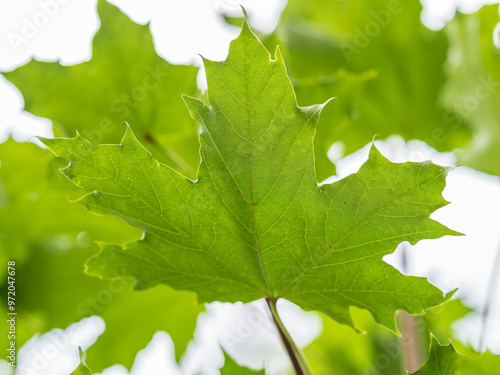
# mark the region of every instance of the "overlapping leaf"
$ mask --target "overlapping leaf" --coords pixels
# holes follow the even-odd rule
[[[23,275],[32,275],[21,278],[18,283],[18,290],[30,298],[20,298],[20,310],[25,317],[34,316],[39,318],[40,326],[35,328],[28,337],[38,332],[44,332],[55,327],[64,327],[86,316],[99,315],[104,321],[107,327],[95,343],[87,350],[89,366],[96,371],[100,371],[117,363],[131,369],[136,353],[145,348],[156,332],[162,330],[167,332],[175,344],[177,361],[181,358],[193,336],[198,315],[203,310],[203,306],[196,303],[196,298],[193,293],[176,291],[163,285],[141,292],[133,291],[131,280],[124,279],[107,281],[89,277],[83,273],[83,264],[97,250],[93,247],[85,251],[76,247],[62,254],[54,253],[46,249],[38,249],[27,265],[20,270]],[[29,326],[27,319],[23,319],[22,327]],[[40,270],[52,269],[51,273]]]
[[[165,162],[193,178],[198,164],[198,125],[184,113],[181,94],[198,95],[196,80],[197,68],[192,66],[172,65],[156,54],[149,26],[137,25],[114,6],[103,0],[99,0],[98,9],[101,25],[93,41],[92,50],[93,57],[90,61],[71,66],[64,66],[56,62],[51,63],[34,61],[3,75],[21,90],[25,100],[25,109],[38,116],[46,117],[53,121],[55,135],[60,136],[74,136],[76,128],[88,139],[96,143],[118,142],[123,133],[120,121],[128,121],[141,141],[160,161]]]
[[[74,183],[90,191],[79,202],[95,213],[116,215],[145,232],[142,239],[123,246],[103,244],[101,253],[87,264],[89,272],[104,277],[123,274],[135,276],[139,290],[164,282],[174,288],[196,291],[201,301],[250,301],[260,298],[285,298],[305,308],[319,310],[343,323],[352,324],[348,309],[352,305],[369,310],[379,323],[395,330],[394,313],[401,308],[416,315],[448,298],[422,278],[404,276],[381,260],[384,255],[392,252],[400,242],[436,238],[457,233],[428,218],[433,211],[447,204],[441,195],[448,169],[429,163],[392,164],[373,147],[368,160],[357,173],[335,183],[318,186],[315,178],[313,143],[316,122],[323,105],[299,108],[280,53],[273,60],[245,23],[239,37],[231,43],[228,59],[223,62],[205,61],[210,105],[189,97],[184,98],[191,113],[202,125],[201,144],[202,161],[196,183],[187,179],[154,159],[128,129],[121,144],[95,146],[80,136],[70,139],[41,139],[55,154],[72,161],[63,171]]]
[[[451,343],[443,346],[439,344],[438,340],[432,336],[429,356],[427,362],[418,369],[413,375],[452,375],[456,374],[459,356]]]
[[[363,311],[354,308],[351,312],[357,328],[366,332],[368,334],[359,334],[348,327],[340,324],[325,316],[323,318],[323,331],[320,337],[305,349],[303,353],[307,356],[314,375],[328,375],[332,374],[345,375],[361,375],[373,373],[380,368],[379,358],[384,358],[383,369],[384,375],[401,375],[399,358],[389,355],[399,350],[398,338],[382,327],[374,323],[370,315]]]
[[[60,253],[77,244],[76,237],[82,232],[86,231],[89,235],[102,234],[109,241],[123,240],[128,241],[137,237],[138,232],[127,231],[127,226],[117,220],[86,215],[84,210],[70,203],[67,199],[77,189],[59,174],[57,169],[64,164],[55,159],[51,153],[31,143],[19,143],[10,139],[0,145],[0,231],[1,235],[0,248],[0,254],[4,260],[8,257],[16,259],[19,266],[30,257],[32,249],[38,247],[47,248],[54,252]],[[52,212],[65,213],[60,215],[51,215],[48,221],[47,216]]]
[[[283,40],[285,55],[299,100],[307,104],[333,96],[338,97],[343,107],[339,110],[333,106],[326,109],[318,125],[318,131],[323,135],[315,140],[316,156],[321,162],[320,167],[327,168],[325,151],[333,142],[342,141],[347,155],[369,143],[374,133],[384,138],[398,133],[407,140],[419,138],[440,151],[448,151],[461,146],[469,139],[470,133],[466,125],[456,129],[453,121],[455,113],[446,111],[440,103],[440,94],[445,81],[443,66],[446,60],[448,43],[443,31],[430,31],[420,21],[422,6],[418,1],[403,2],[379,0],[374,1],[352,0],[316,0],[312,1],[290,0],[282,16],[277,31],[278,37]],[[321,179],[328,176],[332,168],[318,171]],[[348,77],[354,73],[358,74],[358,81]]]
[[[380,372],[386,375],[400,375],[401,371],[403,346],[407,346],[411,335],[417,335],[411,343],[414,348],[421,340],[426,349],[430,346],[429,336],[426,334],[429,330],[434,333],[438,332],[443,341],[453,336],[450,325],[470,311],[460,300],[454,299],[442,305],[427,310],[423,317],[414,317],[411,326],[414,331],[408,337],[403,327],[402,332],[403,338],[399,339],[382,327],[374,323],[366,311],[355,309],[351,311],[356,328],[367,333],[362,335],[326,317],[323,318],[323,331],[320,337],[304,350],[315,375],[328,375],[332,374],[345,375],[362,375]],[[429,346],[425,344],[428,340]],[[459,341],[454,341],[456,345]]]
[[[156,331],[165,330],[170,334],[177,347],[177,359],[180,358],[192,337],[198,313],[204,308],[196,303],[196,297],[191,293],[184,293],[161,287],[142,293],[131,292],[131,281],[104,281],[84,275],[84,262],[99,249],[91,243],[96,239],[117,242],[129,241],[139,238],[140,232],[115,217],[101,217],[90,214],[82,207],[67,200],[77,189],[56,170],[63,165],[50,152],[30,143],[17,143],[11,139],[0,145],[0,202],[0,257],[5,260],[15,259],[19,277],[16,282],[17,294],[16,307],[22,317],[18,322],[16,340],[19,347],[35,334],[43,333],[55,328],[63,328],[89,315],[100,315],[106,323],[106,330],[95,345],[89,349],[91,366],[99,371],[118,362],[130,368],[135,354],[146,346]],[[6,335],[2,340],[5,345],[10,341]],[[2,278],[1,288],[5,288],[6,278]]]
[[[468,356],[463,356],[458,353],[451,342],[446,345],[440,345],[437,339],[431,334],[431,342],[429,356],[426,362],[415,372],[411,375],[470,375],[481,374],[496,375],[500,374],[500,356],[494,355],[490,352],[486,352],[480,355],[469,348]]]
[[[451,118],[453,127],[458,131],[469,124],[474,131],[474,136],[464,150],[459,155],[460,159],[472,167],[487,173],[500,175],[500,150],[498,146],[500,142],[500,41],[498,35],[498,27],[500,20],[498,13],[498,5],[487,5],[474,14],[459,14],[445,27],[451,43],[449,63],[449,80],[446,87],[446,102],[450,109],[458,114]]]

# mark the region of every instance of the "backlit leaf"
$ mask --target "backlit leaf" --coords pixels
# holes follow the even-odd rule
[[[457,233],[429,218],[430,214],[447,203],[441,195],[448,169],[428,162],[396,164],[390,162],[373,146],[368,160],[357,173],[334,183],[318,186],[315,175],[313,145],[315,126],[323,105],[299,108],[279,50],[273,59],[245,23],[239,37],[232,42],[227,60],[221,63],[205,60],[210,106],[197,99],[184,97],[190,112],[201,124],[201,163],[197,181],[191,181],[155,160],[128,128],[121,144],[95,146],[80,136],[70,139],[41,139],[55,154],[72,162],[62,171],[71,181],[91,192],[80,199],[80,203],[96,214],[115,214],[145,232],[141,240],[124,245],[102,244],[102,252],[88,263],[88,272],[105,277],[121,274],[132,275],[137,281],[136,287],[141,290],[163,282],[177,289],[196,291],[201,301],[250,301],[261,298],[285,298],[304,308],[318,310],[345,324],[352,324],[348,307],[353,306],[369,310],[378,322],[395,331],[394,313],[401,308],[415,315],[450,298],[422,278],[405,276],[381,260],[403,241],[415,242]]]

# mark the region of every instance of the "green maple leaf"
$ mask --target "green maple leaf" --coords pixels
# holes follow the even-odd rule
[[[351,314],[357,328],[367,334],[361,335],[346,326],[342,325],[323,315],[323,330],[321,336],[304,349],[304,353],[309,360],[314,374],[319,375],[339,374],[344,375],[363,375],[375,373],[380,370],[381,357],[384,359],[383,375],[401,374],[401,357],[396,354],[401,346],[399,339],[381,326],[374,323],[369,313],[364,310],[352,309]],[[451,324],[466,315],[470,310],[458,299],[453,299],[441,305],[428,309],[420,321],[414,321],[415,327],[419,327],[418,331],[425,326],[434,334],[438,332],[443,341],[452,336]],[[454,340],[455,346],[459,342]],[[430,337],[427,338],[430,345]]]
[[[57,168],[65,165],[48,151],[32,143],[19,143],[10,139],[0,145],[0,258],[4,261],[15,259],[17,271],[24,276],[17,279],[16,284],[18,295],[15,306],[24,318],[17,323],[16,342],[19,347],[36,334],[40,334],[55,328],[63,328],[87,316],[98,315],[106,322],[106,330],[88,351],[92,368],[97,371],[118,363],[130,368],[135,354],[149,343],[155,332],[162,329],[169,333],[176,346],[176,358],[180,359],[192,337],[198,314],[204,307],[196,304],[196,297],[193,293],[179,292],[163,286],[141,293],[131,291],[131,280],[107,281],[89,277],[84,274],[84,262],[98,251],[98,245],[92,245],[92,238],[115,242],[135,240],[140,237],[140,231],[131,227],[116,217],[91,215],[84,208],[68,201],[67,197],[75,194],[78,189],[58,172]],[[7,279],[5,275],[0,283],[0,289],[6,293]],[[5,336],[0,341],[6,346],[10,340]],[[46,213],[57,212],[51,216]],[[145,313],[149,319],[144,320]]]
[[[474,168],[492,174],[500,175],[500,150],[498,146],[500,142],[500,113],[499,109],[500,95],[500,45],[495,45],[495,31],[500,19],[498,13],[498,4],[484,6],[479,11],[473,14],[459,14],[445,27],[451,43],[449,65],[449,79],[446,86],[445,95],[445,100],[450,110],[460,114],[453,116],[451,124],[458,130],[462,129],[468,124],[473,128],[475,136],[459,154],[460,160]]]
[[[415,372],[411,374],[416,375],[454,375],[457,369],[460,356],[455,350],[451,342],[447,345],[442,346],[435,337],[431,335],[431,343],[429,357],[426,363],[425,363]]]
[[[440,151],[450,151],[463,145],[472,136],[467,126],[457,128],[449,120],[454,114],[445,110],[439,100],[446,78],[443,67],[446,60],[448,45],[444,31],[430,31],[421,22],[422,6],[420,2],[402,2],[381,0],[366,1],[362,0],[318,0],[312,1],[290,0],[282,15],[276,33],[282,41],[285,56],[299,101],[306,104],[317,103],[333,96],[338,97],[340,105],[326,108],[318,125],[318,136],[315,142],[316,158],[319,162],[318,175],[321,179],[326,178],[332,169],[326,157],[326,151],[333,142],[341,141],[345,147],[345,154],[349,154],[369,143],[375,133],[384,138],[397,133],[407,140],[421,139]]]
[[[26,110],[36,115],[52,119],[55,136],[74,136],[77,129],[88,139],[96,143],[106,143],[117,142],[123,134],[119,122],[128,121],[141,141],[157,159],[192,177],[199,162],[197,152],[199,148],[197,123],[185,115],[181,94],[198,95],[196,79],[198,67],[170,64],[156,53],[149,25],[139,25],[133,22],[117,8],[103,0],[98,3],[98,13],[102,23],[92,42],[92,60],[71,66],[64,66],[57,62],[46,62],[32,61],[25,65],[3,75],[20,89],[24,97]]]
[[[323,315],[323,330],[320,336],[305,349],[304,353],[309,360],[314,375],[328,375],[332,374],[347,375],[363,375],[374,373],[378,359],[382,356],[387,359],[383,370],[384,375],[401,374],[399,357],[386,357],[388,351],[395,347],[399,348],[398,338],[390,332],[374,322],[369,313],[363,310],[351,309],[351,313],[356,327],[367,334],[359,334],[347,326],[341,324]]]
[[[73,375],[92,375],[93,373],[87,365],[85,361],[85,354],[81,348],[79,348],[80,365],[75,369],[76,370],[70,374]]]
[[[85,211],[70,203],[66,198],[79,190],[58,173],[58,168],[64,165],[49,152],[32,143],[20,143],[9,139],[0,145],[0,233],[0,256],[4,259],[15,258],[18,266],[29,260],[34,248],[41,247],[50,248],[54,251],[63,252],[67,247],[76,246],[76,236],[83,231],[100,236],[107,234],[107,241],[132,240],[138,236],[137,231],[132,235],[123,235],[129,227],[118,220],[109,220],[103,217],[99,218],[92,215],[85,215]],[[66,236],[73,238],[58,246],[57,239]],[[47,219],[47,212],[58,212],[62,215],[52,215]]]
[[[481,374],[496,375],[500,374],[500,356],[494,355],[488,351],[480,355],[470,348],[467,351],[469,352],[467,356],[463,356],[458,353],[451,342],[447,345],[440,345],[437,339],[431,333],[431,341],[428,360],[415,372],[411,375],[472,375]]]
[[[114,214],[144,231],[143,239],[123,245],[102,244],[102,252],[87,264],[89,273],[111,278],[117,273],[135,276],[138,290],[165,283],[175,288],[195,291],[201,301],[247,302],[265,297],[272,299],[285,298],[304,308],[318,310],[343,323],[352,324],[348,307],[355,306],[369,310],[377,321],[395,331],[394,313],[401,308],[415,315],[450,298],[422,278],[405,276],[381,260],[383,256],[392,252],[401,241],[410,242],[458,234],[428,217],[432,212],[448,203],[441,196],[448,169],[428,162],[392,164],[372,146],[369,159],[357,173],[335,183],[318,186],[315,177],[313,147],[314,127],[323,106],[298,107],[279,49],[274,60],[245,23],[239,37],[231,43],[228,59],[223,62],[204,61],[207,73],[209,106],[197,99],[185,97],[190,113],[203,125],[200,138],[202,159],[197,181],[190,181],[154,159],[128,128],[121,144],[95,146],[80,136],[72,139],[41,139],[55,154],[72,161],[62,172],[75,183],[91,192],[80,199],[80,203],[97,214]]]
[[[21,328],[31,327],[27,318],[31,316],[39,317],[43,325],[29,334],[28,339],[36,333],[45,332],[53,328],[64,328],[73,322],[88,316],[97,315],[105,321],[106,328],[95,343],[87,349],[88,358],[87,362],[94,371],[100,371],[117,363],[131,370],[136,354],[147,346],[156,332],[162,330],[168,333],[175,344],[176,359],[180,360],[193,336],[198,315],[203,310],[203,306],[196,303],[196,296],[191,292],[176,291],[163,285],[142,292],[132,291],[132,280],[125,279],[108,281],[91,278],[83,273],[83,264],[95,251],[94,247],[84,252],[77,248],[62,254],[56,254],[46,249],[40,249],[31,257],[28,265],[18,270],[25,276],[18,281],[18,290],[30,298],[19,298],[19,310],[25,318],[19,324]]]

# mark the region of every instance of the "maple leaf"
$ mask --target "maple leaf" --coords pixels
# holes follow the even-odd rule
[[[451,341],[446,345],[441,345],[434,335],[431,335],[429,354],[427,361],[416,371],[411,375],[468,375],[483,374],[496,375],[500,374],[500,356],[495,355],[488,351],[484,353],[480,354],[476,352],[471,348],[466,348],[468,355],[466,356],[459,354],[455,349]]]
[[[407,140],[420,139],[440,151],[449,151],[462,147],[471,137],[470,129],[465,126],[457,127],[448,119],[455,118],[455,114],[444,110],[440,98],[446,79],[443,68],[447,56],[448,44],[444,31],[431,31],[421,23],[422,5],[419,1],[402,3],[383,0],[317,0],[313,2],[298,0],[289,0],[280,20],[276,34],[283,42],[285,56],[299,102],[307,104],[321,102],[332,95],[338,97],[340,105],[326,107],[317,127],[319,136],[315,141],[315,146],[318,176],[323,179],[333,166],[327,157],[327,151],[334,142],[343,142],[345,156],[366,145],[376,133],[385,138],[397,133]],[[476,42],[478,38],[472,37],[471,41]],[[480,54],[474,52],[472,59]]]
[[[97,214],[114,214],[144,231],[143,239],[123,245],[103,244],[101,253],[87,263],[88,273],[111,278],[117,273],[135,276],[138,289],[148,288],[162,282],[175,288],[195,291],[201,301],[247,302],[265,297],[271,300],[285,298],[306,309],[319,310],[340,322],[353,325],[348,307],[356,306],[370,311],[376,321],[395,331],[394,313],[401,308],[415,315],[450,298],[422,278],[405,276],[382,260],[383,256],[392,252],[401,241],[408,241],[413,244],[420,240],[458,234],[428,217],[432,212],[447,204],[441,194],[448,169],[428,162],[395,164],[390,162],[373,146],[368,160],[357,173],[332,184],[317,185],[315,174],[313,148],[315,125],[324,104],[303,108],[298,106],[279,48],[273,59],[245,22],[239,37],[231,43],[228,58],[222,62],[203,60],[207,74],[209,106],[196,98],[184,97],[190,112],[201,124],[201,163],[196,181],[189,180],[154,159],[128,128],[121,144],[95,146],[80,136],[72,139],[40,139],[57,155],[71,161],[62,172],[75,183],[91,192],[80,199],[80,203]]]
[[[184,111],[181,94],[197,95],[199,91],[196,83],[197,67],[171,64],[156,53],[149,25],[139,25],[132,21],[116,7],[104,0],[98,0],[97,9],[101,23],[92,43],[92,60],[66,67],[58,62],[42,62],[33,60],[11,72],[1,73],[20,89],[25,99],[25,110],[36,115],[49,118],[53,123],[53,129],[56,136],[74,136],[77,129],[88,139],[96,143],[116,142],[124,134],[118,123],[125,120],[131,123],[137,136],[156,158],[193,178],[198,162],[198,127],[195,121],[184,115]]]
[[[485,5],[475,13],[469,14],[457,13],[454,19],[447,24],[445,30],[450,40],[450,56],[448,66],[449,79],[444,89],[444,99],[450,110],[458,113],[459,115],[449,116],[452,126],[459,130],[470,124],[474,132],[474,136],[462,150],[458,152],[459,161],[463,162],[471,167],[489,174],[500,175],[500,150],[498,146],[500,141],[500,118],[498,110],[500,99],[500,72],[498,68],[500,64],[500,46],[495,38],[498,36],[499,12],[498,4]]]
[[[458,355],[450,341],[449,345],[440,345],[437,339],[431,334],[431,342],[429,356],[428,360],[416,371],[411,374],[416,375],[454,375],[457,368],[457,363],[460,356]]]
[[[25,316],[18,324],[17,346],[21,347],[34,335],[65,327],[87,316],[98,315],[106,322],[106,329],[97,342],[88,349],[89,364],[95,372],[116,364],[120,364],[130,369],[136,353],[148,344],[156,331],[163,330],[169,333],[176,347],[176,360],[180,359],[193,335],[198,315],[204,307],[196,304],[196,297],[193,293],[175,291],[163,285],[140,293],[131,290],[131,278],[112,281],[107,281],[90,278],[83,273],[83,262],[98,250],[98,245],[89,246],[92,238],[110,241],[130,241],[140,237],[140,231],[132,228],[118,218],[109,215],[99,217],[86,212],[83,207],[71,203],[66,198],[80,193],[79,189],[61,175],[56,168],[64,165],[64,161],[55,159],[51,152],[32,143],[19,143],[9,139],[0,145],[0,259],[16,259],[16,269],[25,276],[16,280],[17,289],[24,292],[30,298],[19,298],[16,306]],[[5,335],[0,343],[7,346],[11,340]],[[6,290],[8,281],[6,276],[0,286]],[[147,311],[148,318],[145,322],[142,318]],[[48,218],[48,212],[57,212]]]

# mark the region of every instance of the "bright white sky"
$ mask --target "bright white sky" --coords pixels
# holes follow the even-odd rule
[[[496,249],[500,244],[500,179],[460,166],[450,174],[444,196],[453,203],[433,214],[434,218],[456,230],[466,233],[466,237],[445,238],[431,241],[422,241],[409,251],[411,274],[426,277],[446,292],[459,286],[459,295],[476,308],[482,307]],[[228,351],[243,363],[257,365],[265,363],[273,373],[279,373],[287,363],[273,329],[267,322],[266,313],[260,301],[247,305],[214,303],[208,307],[208,312],[201,316],[195,342],[190,348],[180,371],[173,363],[172,343],[167,334],[158,333],[146,350],[139,355],[131,374],[193,374],[202,369],[207,374],[218,374],[217,369],[223,361],[218,346],[219,339]],[[234,28],[228,27],[216,13],[221,10],[240,16],[240,3],[247,8],[253,27],[270,32],[275,26],[286,0],[193,0],[173,1],[145,0],[140,2],[129,0],[114,0],[131,18],[140,23],[150,22],[158,52],[171,62],[200,64],[199,53],[211,59],[225,59],[229,42],[239,32]],[[95,10],[96,0],[0,0],[0,71],[8,71],[24,64],[32,58],[47,61],[59,60],[64,64],[76,64],[91,57],[91,40],[99,24]],[[0,142],[10,134],[20,141],[35,135],[51,136],[50,121],[22,112],[23,100],[16,88],[0,76]],[[105,328],[101,318],[91,318],[78,323],[78,334],[71,335],[69,344],[59,351],[58,356],[48,361],[36,375],[67,375],[77,364],[76,346],[88,347]],[[455,165],[454,155],[438,153],[418,140],[406,144],[397,136],[385,142],[376,142],[380,150],[393,161],[400,162],[409,160],[420,161],[428,159],[443,165]],[[305,313],[289,303],[282,303],[280,307],[293,335],[300,345],[306,345],[321,332],[321,322],[314,313]],[[452,17],[456,6],[465,11],[474,11],[482,0],[423,0],[425,7],[422,19],[431,27],[438,28]],[[50,15],[25,43],[16,48],[9,42],[9,33],[21,33],[25,18],[32,21],[36,14],[41,11]],[[64,331],[55,331],[29,343],[20,353],[20,361],[28,365],[28,360],[56,336],[64,335]],[[477,344],[480,321],[476,315],[456,325],[461,338]],[[366,148],[338,163],[339,176],[344,176],[357,170],[367,156]],[[491,332],[500,332],[500,317],[490,321],[488,344],[495,352],[500,352],[500,338]],[[250,326],[250,335],[241,343],[231,343],[226,340],[243,325]],[[401,254],[397,251],[392,255],[385,260],[398,267]],[[127,374],[120,366],[102,372],[106,375]],[[500,316],[500,289],[491,316]],[[41,6],[55,1],[60,5],[47,11]],[[9,374],[9,369],[0,364],[0,374]],[[250,323],[257,320],[254,328]]]

